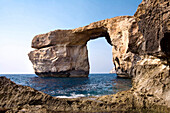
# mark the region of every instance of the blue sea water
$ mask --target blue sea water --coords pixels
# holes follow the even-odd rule
[[[87,78],[63,78],[43,77],[38,77],[37,75],[33,74],[0,74],[0,76],[5,76],[16,83],[22,85],[31,87],[48,94],[52,96],[63,98],[80,97],[93,96],[97,96],[113,94],[117,93],[117,92],[130,89],[132,85],[131,84],[131,80],[129,79],[125,79],[119,78],[118,79],[116,74],[89,74],[89,77]]]

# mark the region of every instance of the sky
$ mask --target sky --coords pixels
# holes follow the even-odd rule
[[[60,29],[71,29],[84,26],[96,21],[102,20],[108,18],[112,18],[117,16],[132,15],[135,13],[138,6],[142,0],[0,0],[0,74],[7,74],[22,73],[20,74],[29,73],[34,73],[34,71],[31,62],[30,62],[27,54],[32,50],[31,46],[31,42],[34,36],[38,34],[46,33],[53,30]],[[107,73],[113,68],[112,57],[112,48],[106,41],[103,37],[97,39],[89,41],[87,45],[88,47],[88,52],[90,64],[90,73]]]

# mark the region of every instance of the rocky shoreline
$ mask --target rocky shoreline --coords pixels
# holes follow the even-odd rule
[[[170,45],[170,10],[169,1],[165,0],[143,0],[134,16],[121,16],[92,23],[86,26],[70,30],[56,30],[48,33],[35,36],[32,42],[32,47],[36,49],[28,54],[36,73],[46,73],[48,77],[52,73],[68,72],[68,77],[79,77],[79,72],[82,71],[87,75],[89,71],[89,67],[86,43],[89,40],[105,36],[107,40],[113,47],[113,60],[117,74],[122,74],[127,75],[128,78],[132,78],[133,83],[131,90],[119,92],[117,94],[98,97],[93,97],[69,99],[56,98],[26,86],[18,85],[4,77],[0,77],[0,110],[5,112],[28,112],[37,113],[41,112],[45,113],[61,112],[132,112],[137,113],[141,112],[160,113],[170,113]]]
[[[134,113],[138,113],[142,112],[147,111],[147,113],[154,113],[158,112],[169,113],[170,108],[168,108],[161,98],[156,98],[156,97],[148,92],[145,93],[137,92],[135,88],[133,88],[128,91],[123,91],[113,95],[107,95],[99,97],[85,97],[68,99],[64,98],[59,98],[53,97],[44,93],[27,86],[18,85],[11,81],[5,77],[0,77],[0,109],[1,113],[3,111],[9,113],[17,112],[20,113],[26,112],[37,113],[45,113],[66,112],[72,112],[76,113],[81,112],[106,112],[125,113],[129,112]],[[154,101],[151,100],[154,99]]]

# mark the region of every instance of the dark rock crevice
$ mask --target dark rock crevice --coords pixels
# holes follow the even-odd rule
[[[160,43],[161,47],[161,50],[165,53],[167,57],[170,57],[170,33],[165,33],[163,38],[162,38]]]

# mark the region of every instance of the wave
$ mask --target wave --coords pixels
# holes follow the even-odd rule
[[[58,98],[72,98],[85,97],[90,96],[90,94],[84,95],[86,94],[77,94],[74,92],[69,95],[71,96],[55,96]]]

